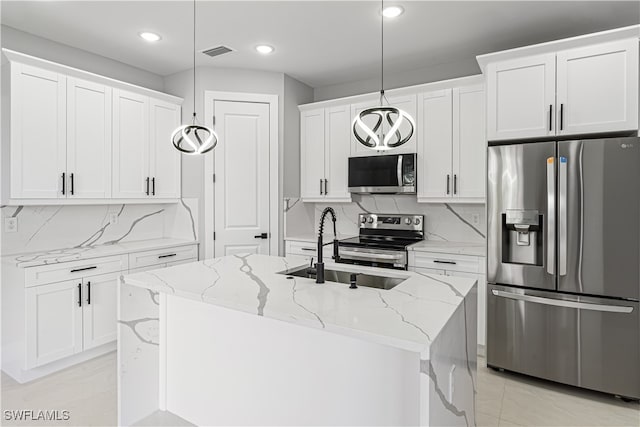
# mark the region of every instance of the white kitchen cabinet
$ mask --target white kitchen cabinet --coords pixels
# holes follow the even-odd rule
[[[34,368],[72,355],[82,351],[82,342],[83,338],[82,327],[82,310],[80,296],[82,282],[77,280],[70,280],[57,283],[33,287],[26,289],[25,307],[26,311],[26,369]]]
[[[634,130],[638,128],[638,39],[630,39],[562,51],[557,53],[557,135]]]
[[[10,125],[11,131],[10,168],[10,197],[18,199],[39,198],[55,199],[66,196],[62,193],[63,175],[66,171],[66,76],[58,73],[24,64],[14,63],[11,67],[11,76]]]
[[[150,166],[149,175],[151,179],[151,196],[166,199],[178,199],[181,194],[181,161],[180,152],[174,147],[170,137],[173,131],[180,125],[181,115],[181,109],[179,105],[151,98],[150,103],[150,119],[149,123],[150,141]]]
[[[304,202],[351,202],[351,197],[348,188],[349,127],[349,105],[301,111],[301,196]]]
[[[352,104],[350,108],[350,113],[349,124],[351,143],[351,157],[382,155],[397,154],[416,153],[417,147],[417,131],[416,127],[412,136],[405,144],[391,150],[379,151],[373,150],[362,145],[354,136],[352,130],[352,123],[356,116],[365,109],[378,106],[380,105],[379,96],[375,98]],[[415,121],[417,116],[417,97],[414,93],[409,95],[392,95],[387,97],[389,105],[400,109],[409,114]],[[377,116],[370,116],[365,118],[364,122],[369,128],[373,130],[377,120]],[[388,121],[383,121],[377,133],[381,139],[383,133],[387,133],[390,128]],[[403,135],[408,134],[409,127],[407,121],[400,128]]]
[[[111,197],[111,139],[112,89],[108,86],[70,77],[67,81],[67,142],[66,146],[67,164],[67,197],[78,198],[95,198],[102,199]]]
[[[149,165],[150,157],[149,124],[149,97],[121,90],[114,90],[113,98],[113,195],[117,198],[144,198],[149,195],[150,185]]]
[[[314,262],[318,260],[317,243],[313,242],[294,240],[285,240],[285,250],[286,256],[301,256],[314,259]],[[323,247],[323,260],[330,260],[333,255],[333,244],[329,244],[324,246]],[[325,241],[324,244],[331,243],[330,241]]]
[[[82,308],[83,326],[83,350],[87,350],[116,340],[117,324],[117,282],[118,276],[122,273],[112,273],[108,274],[90,277],[83,280]]]
[[[452,89],[446,89],[420,94],[419,99],[419,115],[418,121],[420,140],[418,147],[418,189],[418,200],[433,198],[448,198],[451,194],[453,140],[452,127]]]
[[[555,53],[550,53],[488,64],[487,73],[488,123],[487,132],[489,140],[513,139],[543,137],[555,134],[555,123],[553,111],[555,103]]]
[[[484,203],[485,161],[486,144],[485,127],[484,86],[480,84],[439,90],[419,94],[418,119],[419,132],[418,153],[418,202],[451,202]]]

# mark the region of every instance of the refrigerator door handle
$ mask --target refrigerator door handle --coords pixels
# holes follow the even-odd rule
[[[558,211],[558,237],[559,243],[558,266],[558,274],[561,276],[566,276],[567,272],[567,157],[559,157],[559,188]]]
[[[555,164],[555,160],[552,156],[547,159],[547,217],[546,221],[547,241],[547,272],[553,276],[555,273],[555,253],[556,249],[555,234],[556,222],[555,218],[556,214],[556,201]]]
[[[495,296],[516,300],[541,304],[567,308],[571,308],[604,312],[619,313],[623,313],[627,314],[633,312],[633,307],[629,306],[622,306],[591,303],[568,300],[556,299],[542,297],[515,293],[493,289],[491,293]]]

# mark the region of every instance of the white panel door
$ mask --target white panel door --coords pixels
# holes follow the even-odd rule
[[[453,198],[476,199],[483,200],[485,196],[486,167],[485,162],[487,146],[485,128],[485,98],[483,85],[472,86],[453,89]]]
[[[488,121],[488,140],[496,140],[540,137],[555,135],[556,129],[554,117],[555,91],[555,53],[547,54],[493,63],[488,66],[487,73]]]
[[[121,272],[85,278],[83,281],[83,344],[84,351],[116,340],[117,322],[117,279]]]
[[[452,191],[452,89],[447,89],[420,94],[419,99],[419,130],[420,140],[418,144],[418,200],[423,201],[430,198],[442,199],[451,197]]]
[[[630,39],[564,51],[557,53],[557,96],[558,134],[574,134],[634,130],[638,128],[638,39]]]
[[[113,192],[113,198],[144,198],[149,195],[150,187],[149,161],[150,157],[149,148],[149,98],[144,96],[116,89],[113,93]]]
[[[66,77],[56,73],[17,63],[11,66],[11,198],[53,198],[66,197],[62,192],[63,186],[63,175],[66,171]]]
[[[112,128],[112,88],[91,82],[69,77],[67,81],[67,151],[68,197],[79,198],[111,198],[112,146],[111,132]]]
[[[324,198],[325,160],[325,113],[323,108],[313,110],[303,111],[300,116],[301,120],[301,196],[304,201],[318,201]]]
[[[327,201],[340,201],[351,202],[351,196],[348,190],[348,160],[350,152],[350,105],[329,108],[325,110],[325,129],[324,133],[325,137],[325,151],[324,155],[325,161],[324,169],[325,174],[324,191]]]
[[[278,186],[277,182],[270,183],[269,162],[269,105],[264,103],[215,101],[214,107],[217,131],[221,141],[215,150],[215,159],[214,168],[216,179],[214,186],[215,257],[239,253],[252,253],[269,254],[270,231],[269,224],[269,186]],[[264,234],[266,238],[260,238]]]
[[[181,115],[181,106],[153,99],[150,99],[150,159],[151,195],[157,198],[179,198],[181,194],[181,153],[174,148],[170,137],[173,131],[180,125]]]
[[[82,351],[82,311],[80,295],[81,281],[80,279],[26,288],[26,348],[27,370],[57,360],[61,359]]]

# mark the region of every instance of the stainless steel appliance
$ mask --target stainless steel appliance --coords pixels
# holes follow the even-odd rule
[[[572,385],[636,399],[640,398],[640,319],[638,314],[640,290],[640,138],[633,137],[491,146],[488,150],[488,314],[487,365]]]
[[[406,270],[408,265],[407,252],[407,246],[411,245],[424,239],[424,215],[376,214],[361,213],[359,217],[360,228],[358,237],[338,241],[338,258],[337,262],[387,268],[392,268]]]
[[[397,154],[395,155],[367,156],[368,157],[350,157],[348,163],[348,183],[349,191],[353,193],[370,194],[416,194],[416,154]]]

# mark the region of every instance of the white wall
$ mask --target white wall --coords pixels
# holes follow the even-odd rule
[[[62,64],[98,74],[133,84],[159,91],[163,91],[163,80],[162,76],[137,68],[124,63],[47,39],[6,26],[2,24],[1,32],[2,47]]]
[[[444,63],[426,68],[417,69],[399,73],[385,75],[385,89],[391,89],[439,81],[461,77],[479,74],[480,70],[476,60],[473,56],[463,61]],[[356,95],[376,92],[380,91],[380,76],[372,79],[360,80],[322,87],[318,87],[314,89],[314,101],[320,101]]]

